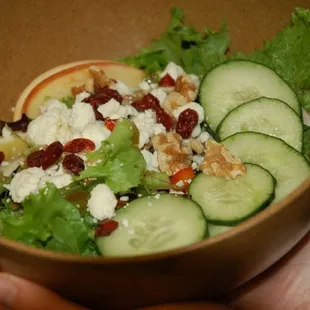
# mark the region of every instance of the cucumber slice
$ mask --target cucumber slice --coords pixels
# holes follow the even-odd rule
[[[219,234],[223,233],[232,228],[231,226],[215,225],[211,223],[208,223],[208,229],[209,235],[210,237],[215,236]]]
[[[187,199],[183,197],[165,194],[140,198],[130,202],[128,206],[119,210],[113,219],[119,222],[119,228],[113,232],[110,236],[97,238],[96,242],[101,253],[106,256],[132,256],[159,252],[180,247],[202,240],[207,234],[207,224],[201,209],[194,201]]]
[[[226,116],[218,127],[218,136],[222,140],[236,133],[248,131],[263,133],[283,140],[288,144],[300,152],[302,151],[303,127],[302,121],[296,112],[288,105],[282,101],[275,99],[267,98],[263,97],[243,104],[239,106],[227,114]]]
[[[275,187],[275,180],[271,174],[266,170],[256,165],[246,164],[247,172],[244,176],[239,176],[235,179],[231,180],[213,176],[208,176],[201,173],[193,180],[189,188],[192,199],[200,205],[208,222],[220,225],[234,225],[246,219],[255,214],[267,206],[274,199]]]
[[[308,162],[303,155],[281,140],[264,134],[251,132],[246,132],[242,133],[238,133],[225,139],[222,143],[232,154],[239,158],[244,162],[248,162],[259,165],[268,170],[275,178],[277,182],[276,191],[274,202],[276,202],[280,200],[297,188],[310,174],[310,167]]]
[[[226,114],[241,104],[257,98],[264,97],[274,98],[284,101],[296,111],[298,115],[301,115],[300,105],[296,95],[290,87],[281,77],[268,67],[254,62],[243,60],[234,60],[225,62],[215,67],[205,75],[201,83],[199,94],[200,102],[204,109],[207,121],[212,130],[216,130],[218,124],[222,121]]]

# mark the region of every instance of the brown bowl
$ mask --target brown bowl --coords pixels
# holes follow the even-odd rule
[[[214,298],[249,280],[270,266],[291,249],[310,229],[310,178],[288,197],[228,232],[187,247],[159,254],[130,258],[81,257],[39,250],[0,237],[0,269],[32,280],[53,289],[72,299],[90,307],[110,309],[131,308],[170,301],[200,298]],[[10,119],[12,114],[11,110],[24,87],[39,74],[60,64],[86,59],[112,59],[134,52],[161,34],[169,19],[169,6],[178,5],[184,8],[187,22],[192,23],[200,29],[206,24],[217,29],[222,19],[227,19],[233,40],[232,49],[248,51],[261,46],[264,39],[268,39],[286,24],[295,6],[309,7],[309,0],[286,1],[252,0],[167,1],[163,0],[135,1],[86,1],[68,2],[57,0],[50,2],[35,0],[3,1],[1,6],[0,33],[1,42],[0,61],[2,72],[0,76],[1,94],[0,112],[1,118]]]

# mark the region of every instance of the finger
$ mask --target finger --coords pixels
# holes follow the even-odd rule
[[[82,310],[85,309],[81,307],[65,300],[56,294],[40,286],[26,280],[21,279],[11,275],[4,273],[0,273],[0,310],[2,310],[1,305],[5,309],[9,308],[15,310],[52,310],[56,309],[61,310]]]
[[[179,303],[171,303],[143,308],[137,309],[138,310],[190,310],[228,310],[232,308],[227,308],[226,306],[213,303],[205,302],[181,302]]]

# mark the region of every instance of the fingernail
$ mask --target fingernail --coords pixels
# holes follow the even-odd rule
[[[8,307],[12,304],[12,301],[17,291],[15,283],[12,280],[10,276],[11,275],[2,274],[4,275],[0,275],[0,305],[2,305]]]

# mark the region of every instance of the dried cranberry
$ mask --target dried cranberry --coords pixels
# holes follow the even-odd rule
[[[68,142],[64,145],[64,151],[67,152],[73,153],[77,153],[88,150],[91,151],[95,150],[96,147],[94,142],[88,139],[84,138],[76,138],[78,139],[74,139]]]
[[[166,129],[169,130],[173,127],[174,123],[175,123],[173,118],[163,110],[164,109],[160,106],[159,101],[156,97],[151,94],[147,94],[140,100],[133,103],[132,106],[136,108],[139,112],[142,112],[146,110],[151,109],[156,113],[157,122],[163,124]]]
[[[141,99],[132,103],[132,106],[138,110],[140,112],[142,112],[149,109],[155,110],[156,108],[160,108],[160,104],[158,99],[154,96],[151,94],[147,94]]]
[[[4,161],[5,157],[5,156],[4,152],[0,151],[0,166],[3,161]]]
[[[15,122],[7,122],[6,124],[14,131],[19,131],[26,132],[29,124],[31,121],[32,120],[28,118],[26,114],[22,114],[22,118],[19,120]]]
[[[116,122],[119,120],[115,119],[111,119],[107,118],[109,119],[105,119],[104,124],[110,131],[113,131],[116,125]]]
[[[157,123],[161,123],[166,129],[167,131],[171,130],[171,129],[174,125],[175,124],[175,120],[167,113],[161,108],[156,110]]]
[[[42,166],[43,170],[45,170],[57,162],[61,156],[63,152],[63,145],[58,141],[56,141],[49,145],[45,150],[42,157]]]
[[[109,236],[113,231],[117,229],[119,225],[117,221],[109,219],[102,221],[99,225],[96,230],[96,236]]]
[[[84,160],[78,156],[74,154],[69,154],[65,156],[63,160],[63,167],[67,170],[71,172],[76,175],[77,175],[82,171],[85,169]]]
[[[198,118],[199,120],[198,114],[195,110],[191,109],[187,109],[182,112],[179,115],[176,127],[176,132],[181,135],[183,139],[189,139],[194,128],[198,123]]]
[[[159,82],[159,85],[162,87],[171,87],[175,86],[175,81],[169,74],[165,74],[167,75],[163,76]]]
[[[84,102],[91,104],[92,106],[97,120],[103,120],[103,117],[101,113],[97,110],[100,105],[107,103],[110,99],[114,99],[119,102],[122,103],[123,99],[122,97],[117,90],[112,89],[107,87],[103,87],[105,88],[101,88],[97,89],[95,94],[88,97],[84,99]]]
[[[27,163],[28,167],[41,167],[42,163],[42,161],[43,155],[45,151],[43,150],[39,150],[30,154],[27,158]]]

